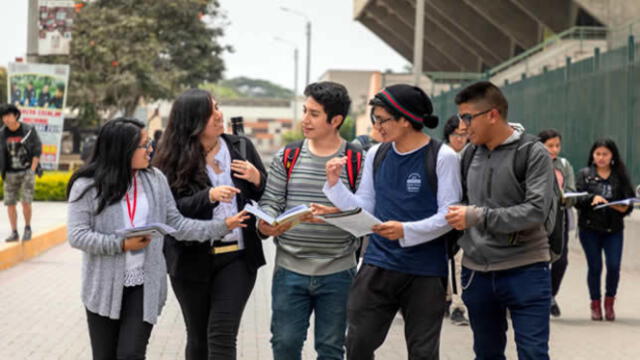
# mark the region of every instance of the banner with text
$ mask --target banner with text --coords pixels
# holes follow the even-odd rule
[[[8,69],[8,101],[17,106],[21,111],[21,121],[35,126],[43,145],[40,163],[44,169],[52,170],[57,169],[59,160],[60,148],[64,122],[63,110],[65,106],[69,74],[69,65],[57,65],[26,63],[10,63]]]

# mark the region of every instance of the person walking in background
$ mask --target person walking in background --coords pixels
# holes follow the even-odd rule
[[[459,249],[453,257],[454,267],[455,272],[451,274],[451,282],[447,289],[447,298],[450,305],[446,313],[450,317],[450,321],[455,325],[463,326],[470,324],[465,316],[466,308],[461,296],[462,289],[460,279],[462,266],[463,250]],[[468,138],[467,127],[464,121],[460,121],[457,115],[453,115],[446,122],[443,129],[443,138],[445,143],[460,157],[462,152],[468,143]],[[454,281],[456,286],[451,286]]]
[[[358,239],[345,231],[329,224],[313,221],[303,222],[290,229],[288,225],[272,226],[260,219],[259,232],[266,236],[273,236],[276,247],[275,265],[272,283],[272,297],[271,342],[274,360],[299,360],[307,333],[311,313],[315,318],[314,340],[318,359],[343,359],[348,293],[356,271],[355,252],[359,244]],[[319,82],[308,85],[304,92],[306,98],[303,108],[302,129],[306,139],[294,149],[285,147],[276,154],[270,166],[267,187],[259,205],[269,214],[275,217],[293,207],[311,202],[328,207],[332,205],[321,190],[326,179],[325,166],[327,161],[337,156],[344,156],[350,148],[347,143],[338,133],[349,111],[351,100],[344,85],[332,82]],[[345,170],[340,175],[339,181],[351,186],[350,179]],[[358,184],[361,172],[357,171],[353,175],[354,185]],[[289,154],[297,154],[296,158],[289,158]]]
[[[205,220],[220,220],[236,213],[252,200],[257,201],[262,195],[266,182],[266,172],[257,152],[248,138],[224,134],[223,115],[218,106],[218,102],[206,90],[190,89],[181,94],[173,104],[161,146],[152,162],[166,175],[180,214],[189,218]],[[171,236],[166,236],[164,250],[172,287],[180,304],[187,331],[186,359],[236,359],[236,340],[244,308],[254,286],[258,268],[265,264],[261,241],[257,236],[254,217],[247,221],[248,226],[242,229],[238,228],[223,236],[213,237],[211,242],[177,241]]]
[[[327,164],[327,181],[323,189],[330,201],[343,211],[360,207],[375,215],[382,223],[373,227],[373,232],[360,269],[349,294],[347,341],[347,359],[373,359],[376,349],[382,345],[398,310],[404,318],[407,348],[411,359],[438,359],[441,327],[446,305],[447,251],[444,235],[451,230],[444,217],[448,206],[460,202],[461,196],[459,162],[453,150],[422,131],[424,127],[436,128],[438,121],[429,98],[420,88],[404,84],[398,84],[383,89],[368,104],[372,106],[371,120],[384,142],[371,148],[365,160],[362,183],[354,195],[338,180],[347,162],[346,158],[331,159]]]
[[[14,104],[7,104],[0,107],[0,115],[3,125],[0,129],[0,175],[3,179],[4,203],[7,207],[8,216],[12,232],[4,241],[9,242],[14,242],[20,239],[17,227],[17,202],[21,197],[21,202],[25,224],[22,240],[26,241],[31,240],[32,234],[31,224],[32,214],[32,204],[35,188],[35,174],[41,175],[41,169],[39,161],[42,150],[42,145],[36,129],[32,125],[20,122],[21,112]]]
[[[574,171],[572,166],[567,159],[560,157],[562,137],[560,133],[554,129],[549,129],[539,132],[538,137],[549,153],[553,161],[554,171],[559,187],[564,193],[575,192],[576,190]],[[556,297],[566,270],[568,265],[568,253],[569,231],[575,229],[575,220],[571,208],[575,202],[575,198],[563,199],[563,208],[565,212],[565,219],[563,233],[563,244],[561,256],[551,265],[551,274],[552,296],[550,314],[555,317],[559,317],[561,313]]]
[[[578,224],[580,241],[584,250],[588,266],[587,279],[591,301],[591,320],[602,320],[601,274],[602,270],[602,254],[604,253],[607,271],[606,275],[604,308],[606,320],[615,321],[615,315],[614,304],[620,277],[620,272],[623,244],[624,217],[630,214],[633,210],[632,206],[614,205],[596,210],[595,206],[632,197],[634,193],[626,167],[619,154],[617,146],[612,139],[600,139],[595,141],[590,151],[586,167],[581,169],[578,174],[576,183],[577,191],[589,192],[589,196],[578,198],[576,205],[578,212]]]
[[[161,236],[146,236],[122,237],[116,231],[157,223],[164,223],[178,230],[172,235],[179,240],[189,239],[207,242],[212,238],[221,238],[244,223],[249,218],[242,212],[220,219],[201,221],[184,218],[178,211],[165,177],[159,170],[149,167],[150,141],[143,124],[135,119],[120,118],[107,122],[100,130],[93,155],[88,163],[72,175],[68,187],[68,239],[71,246],[83,251],[82,284],[82,300],[86,309],[93,359],[144,359],[150,333],[166,300],[167,293],[165,260],[162,252],[163,240]]]

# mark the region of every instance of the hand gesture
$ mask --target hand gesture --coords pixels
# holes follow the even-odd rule
[[[243,223],[250,217],[246,211],[247,210],[243,210],[235,215],[228,217],[225,219],[225,223],[229,231],[239,227],[243,228],[248,226],[247,225]]]
[[[390,240],[397,240],[404,237],[404,232],[402,223],[397,221],[389,221],[373,226],[372,229],[375,233]]]
[[[135,237],[130,237],[125,239],[122,246],[123,251],[133,251],[140,250],[144,248],[149,244],[151,240],[151,236],[137,236]]]
[[[210,189],[209,194],[210,201],[214,202],[215,201],[230,203],[235,195],[240,193],[241,191],[235,187],[224,185],[223,185]]]
[[[274,226],[262,220],[259,220],[258,225],[258,230],[263,234],[267,236],[279,236],[290,229],[292,225],[292,222],[281,224]]]
[[[445,216],[445,218],[451,227],[457,230],[463,230],[467,227],[466,220],[466,216],[467,206],[456,205],[448,206],[448,212]]]
[[[326,169],[326,173],[327,181],[329,186],[333,186],[339,181],[341,172],[347,161],[347,157],[345,156],[343,157],[333,158],[327,162],[325,167]]]
[[[250,182],[256,186],[260,186],[261,176],[258,170],[251,162],[243,160],[233,160],[231,164],[231,168],[234,177],[246,180],[246,181]]]
[[[601,204],[605,204],[609,202],[603,197],[599,195],[595,195],[593,198],[591,205],[594,206]]]

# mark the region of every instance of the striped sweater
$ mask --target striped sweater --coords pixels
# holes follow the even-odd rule
[[[311,276],[333,274],[356,266],[354,253],[359,244],[359,240],[343,230],[328,224],[321,224],[301,223],[273,240],[277,246],[276,257],[276,265],[298,273]],[[337,153],[324,157],[316,156],[308,150],[308,140],[305,140],[288,183],[283,161],[284,148],[280,150],[273,159],[270,167],[265,191],[260,201],[260,206],[268,213],[273,216],[277,216],[289,208],[302,204],[316,203],[329,206],[334,206],[324,194],[322,190],[326,178],[325,167],[326,162],[332,158],[339,156],[344,156],[346,145],[344,141]],[[345,166],[341,175],[341,179],[348,187],[348,180]],[[358,183],[361,174],[357,176]]]

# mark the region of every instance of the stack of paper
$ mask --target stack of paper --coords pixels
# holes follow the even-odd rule
[[[594,210],[597,210],[605,208],[610,206],[617,205],[629,206],[633,206],[637,203],[640,203],[640,198],[629,198],[627,199],[610,202],[605,204],[601,204],[595,207],[594,206]]]
[[[357,237],[360,237],[374,232],[370,229],[375,225],[383,223],[374,216],[365,210],[360,208],[355,209],[336,213],[321,215],[318,216],[324,220],[324,221],[342,229],[352,234]]]
[[[142,236],[151,235],[159,235],[163,236],[166,235],[170,235],[176,232],[177,230],[170,226],[162,223],[153,223],[143,226],[137,227],[117,230],[116,235],[122,236],[127,238],[130,237]]]

